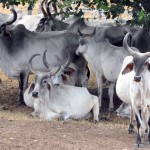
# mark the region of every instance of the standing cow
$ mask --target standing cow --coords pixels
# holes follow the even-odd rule
[[[126,93],[124,95],[124,99],[126,95],[129,103],[131,103],[133,111],[134,111],[137,123],[138,134],[137,135],[137,139],[136,143],[138,147],[141,145],[141,128],[146,129],[148,129],[148,144],[150,144],[150,99],[149,101],[150,93],[150,52],[145,53],[141,53],[137,51],[134,50],[137,48],[132,48],[128,46],[127,42],[129,35],[129,33],[125,36],[124,41],[124,48],[129,51],[132,56],[131,56],[127,59],[126,57],[126,64],[123,66],[122,71],[122,82],[120,79],[120,84],[121,86],[119,86],[117,92],[123,91]],[[125,87],[126,87],[127,89],[124,91]],[[129,85],[127,86],[126,86],[127,84]]]

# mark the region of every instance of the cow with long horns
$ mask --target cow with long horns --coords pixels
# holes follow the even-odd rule
[[[32,95],[35,99],[35,101],[38,100],[39,102],[38,108],[39,116],[47,120],[52,120],[60,118],[66,121],[69,119],[83,119],[87,117],[90,113],[92,110],[93,116],[93,120],[96,124],[99,120],[98,116],[99,114],[99,105],[97,96],[91,95],[86,88],[82,87],[78,87],[66,85],[54,85],[51,77],[58,73],[59,69],[60,70],[61,66],[59,65],[55,71],[51,71],[53,70],[49,68],[49,72],[44,73],[42,72],[37,71],[33,68],[32,61],[34,57],[38,55],[39,54],[34,54],[31,58],[29,62],[30,66],[30,68],[35,74],[35,82],[33,82],[29,89],[29,94],[32,93]]]
[[[23,94],[27,86],[28,76],[30,72],[30,70],[28,66],[28,61],[31,56],[36,53],[43,54],[44,50],[47,49],[47,53],[48,63],[53,66],[57,65],[55,60],[54,55],[58,55],[59,57],[62,61],[62,63],[66,62],[69,52],[71,63],[72,63],[76,66],[77,70],[77,81],[76,85],[81,86],[81,82],[82,78],[86,75],[86,62],[84,58],[76,55],[76,49],[78,48],[79,44],[79,36],[75,33],[68,31],[58,31],[46,33],[35,33],[31,32],[28,30],[22,25],[18,25],[8,31],[7,26],[8,25],[12,23],[16,20],[17,16],[16,11],[12,10],[14,17],[11,21],[4,23],[0,26],[0,54],[1,52],[0,59],[0,67],[5,73],[7,75],[10,77],[16,77],[19,79],[20,95],[20,101],[22,104],[23,100]],[[43,60],[34,59],[33,64],[35,64],[35,68],[39,70],[45,71],[47,70],[43,64]]]

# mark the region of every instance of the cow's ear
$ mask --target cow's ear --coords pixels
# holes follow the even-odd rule
[[[148,61],[147,66],[148,71],[150,71],[150,61],[149,63]]]
[[[28,93],[29,94],[34,90],[35,86],[35,84],[33,82],[30,86]]]
[[[48,82],[47,87],[47,89],[50,91],[51,90],[51,86]]]
[[[71,68],[72,67],[67,67],[64,72],[65,73],[61,75],[62,77],[63,82],[70,81],[70,77],[73,72],[75,72],[75,69]]]
[[[130,63],[126,65],[122,72],[122,74],[126,74],[132,71],[133,69],[133,63]]]
[[[0,81],[0,88],[4,87],[3,86],[1,78]]]
[[[72,67],[67,67],[64,72],[65,75],[69,75],[70,76],[74,71],[75,73],[75,69],[71,68]]]

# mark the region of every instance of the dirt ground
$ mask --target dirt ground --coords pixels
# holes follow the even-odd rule
[[[0,76],[3,82],[3,87],[0,91],[0,110],[1,108],[0,115],[0,149],[3,150],[48,150],[109,150],[133,150],[138,148],[135,148],[136,134],[136,126],[135,129],[135,133],[130,135],[129,135],[127,131],[128,127],[129,119],[121,118],[117,117],[115,113],[111,114],[107,121],[102,119],[98,124],[94,124],[91,122],[83,120],[84,121],[69,121],[64,124],[60,121],[50,121],[52,122],[44,121],[40,122],[39,118],[32,118],[30,115],[33,110],[24,106],[17,106],[18,93],[19,93],[17,80],[11,80],[2,73],[0,73]],[[143,143],[142,150],[150,150],[150,145],[146,145],[146,139],[143,135]],[[108,116],[108,112],[102,112],[100,116],[104,117]]]

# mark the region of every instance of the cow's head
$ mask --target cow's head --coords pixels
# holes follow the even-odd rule
[[[133,60],[125,66],[124,71],[123,69],[122,74],[125,74],[131,72],[133,70],[135,73],[134,77],[134,81],[139,82],[141,81],[145,73],[145,71],[148,71],[146,70],[150,71],[150,62],[149,58],[150,56],[150,52],[144,53],[142,53],[138,52],[138,51],[135,47],[133,48],[128,46],[128,45],[127,41],[130,34],[128,33],[127,33],[124,39],[123,44],[124,48],[129,51],[133,58]]]
[[[37,32],[43,32],[54,31],[55,29],[54,22],[54,18],[53,18],[51,13],[50,10],[49,6],[51,2],[50,0],[47,4],[47,0],[43,0],[41,4],[41,9],[44,16],[45,17],[41,19],[38,24],[36,29],[34,30]],[[46,6],[46,12],[44,9],[43,5],[44,1]]]
[[[39,56],[39,54],[34,54],[30,59],[29,61],[30,69],[35,75],[35,80],[31,85],[29,89],[29,95],[32,91],[32,95],[34,98],[38,98],[40,94],[42,94],[47,88],[50,91],[52,87],[52,82],[51,77],[58,73],[61,67],[59,64],[57,68],[56,66],[53,70],[52,68],[49,72],[43,72],[35,71],[32,65],[32,59],[37,56]]]
[[[72,64],[70,64],[70,55],[68,55],[68,59],[67,60],[63,65],[59,57],[57,56],[56,55],[57,61],[58,61],[60,66],[61,66],[60,70],[55,75],[51,77],[52,79],[53,84],[56,85],[64,84],[71,85],[75,85],[75,84],[77,80],[77,74],[76,67]],[[46,68],[50,69],[50,65],[48,63],[46,58],[46,54],[47,50],[46,50],[43,55],[43,62]]]
[[[93,37],[95,35],[96,29],[96,27],[93,32],[89,34],[85,34],[81,33],[81,32],[78,28],[78,32],[80,36],[79,41],[79,46],[76,52],[77,55],[82,54],[83,56],[88,49],[89,47],[89,43],[90,45],[93,40],[94,40]]]

